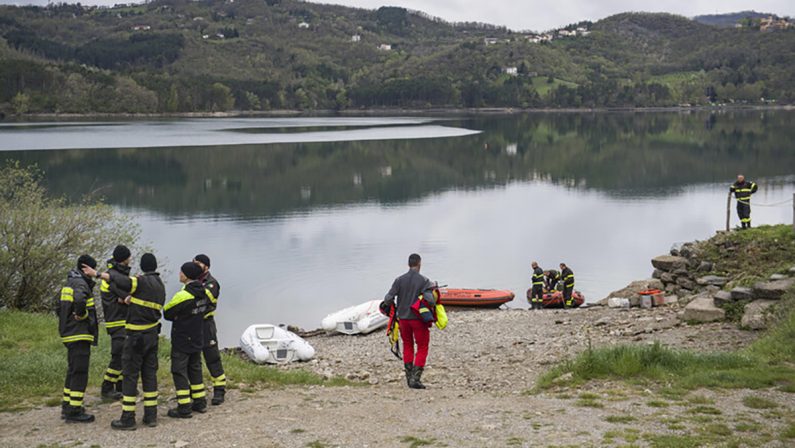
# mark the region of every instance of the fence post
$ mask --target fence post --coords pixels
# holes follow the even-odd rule
[[[793,193],[793,231],[795,231],[795,193]]]

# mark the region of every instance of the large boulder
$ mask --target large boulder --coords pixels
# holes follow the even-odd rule
[[[735,287],[730,291],[732,300],[736,301],[741,300],[753,300],[753,291],[751,288],[743,287]]]
[[[701,261],[697,269],[698,272],[708,272],[712,271],[714,266],[712,262],[705,261]]]
[[[713,299],[711,296],[704,294],[700,294],[687,304],[683,313],[681,319],[688,322],[699,322],[703,323],[708,322],[720,321],[725,319],[725,311],[722,309],[715,306]]]
[[[754,285],[753,292],[754,297],[760,299],[767,299],[778,300],[785,294],[788,289],[795,285],[795,279],[784,279],[786,280],[781,280],[765,282],[761,282]]]
[[[660,276],[660,280],[661,280],[663,284],[674,284],[676,281],[676,276],[675,276],[671,273],[666,272],[662,272]]]
[[[699,285],[706,286],[706,285],[723,286],[728,282],[728,278],[714,275],[708,275],[698,278],[696,281]]]
[[[770,323],[771,319],[769,308],[779,302],[775,300],[757,300],[746,305],[743,316],[741,320],[741,326],[753,330],[759,330],[766,329]]]
[[[769,278],[769,280],[773,281],[789,279],[789,276],[785,274],[774,273],[776,274],[772,274]]]
[[[686,277],[678,277],[676,283],[681,287],[690,290],[695,290],[698,286],[696,282]]]
[[[713,301],[716,306],[721,307],[730,303],[734,302],[731,293],[728,291],[719,291],[713,295]]]
[[[622,298],[631,298],[642,291],[657,289],[662,290],[664,287],[663,283],[657,279],[648,279],[646,280],[634,281],[624,288],[610,293],[607,298],[617,297]]]
[[[686,258],[677,256],[669,255],[661,255],[651,260],[652,265],[657,269],[668,272],[671,272],[677,269],[686,268],[688,260]]]
[[[655,269],[652,274],[652,278],[655,279],[660,279],[662,274],[664,272],[658,269]]]

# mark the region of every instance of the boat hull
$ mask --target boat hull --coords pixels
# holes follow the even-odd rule
[[[471,307],[490,308],[496,308],[504,304],[513,300],[515,296],[513,292],[508,290],[467,289],[463,289],[441,288],[439,302],[445,306]]]

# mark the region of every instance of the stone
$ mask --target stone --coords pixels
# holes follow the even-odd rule
[[[664,290],[667,293],[676,293],[679,288],[675,283],[667,284]]]
[[[679,301],[679,297],[676,295],[667,295],[665,296],[664,297],[664,304],[666,305],[670,305],[677,304]]]
[[[688,267],[691,269],[696,269],[700,266],[701,260],[700,260],[696,258],[689,258],[688,261]]]
[[[699,285],[705,286],[706,285],[723,286],[728,283],[728,279],[725,277],[713,275],[709,275],[698,278],[696,281]]]
[[[769,280],[774,281],[780,280],[784,280],[789,278],[789,276],[784,274],[780,274],[776,273],[777,274],[772,274],[769,278]]]
[[[652,265],[657,269],[668,272],[672,272],[677,269],[686,267],[687,263],[687,259],[683,257],[670,255],[661,255],[651,260]]]
[[[736,301],[741,300],[751,300],[753,297],[753,291],[751,288],[743,287],[735,287],[730,291],[732,300]]]
[[[716,306],[721,307],[727,304],[734,302],[734,298],[733,300],[730,291],[720,291],[713,295],[713,300]]]
[[[681,319],[687,322],[698,322],[703,323],[725,320],[725,311],[722,309],[715,306],[715,305],[711,296],[702,294],[697,296],[685,307],[684,312],[681,316]]]
[[[678,249],[674,247],[674,248],[671,249],[669,253],[672,256],[680,256],[680,253]]]
[[[692,246],[691,244],[687,243],[686,242],[679,250],[679,255],[682,257],[689,258],[693,255]]]
[[[767,328],[770,323],[771,319],[770,313],[768,312],[770,307],[779,302],[775,300],[757,300],[746,305],[744,313],[741,320],[741,327],[753,330],[762,330]]]
[[[190,443],[184,440],[177,440],[174,445],[175,448],[183,448],[188,446],[189,444]]]
[[[714,266],[715,265],[711,262],[706,261],[702,261],[697,268],[698,273],[699,272],[709,272],[713,270]]]
[[[788,289],[795,285],[795,279],[788,279],[784,280],[780,280],[767,282],[761,282],[754,285],[753,290],[754,298],[763,299],[770,299],[777,300],[781,298]]]
[[[663,272],[660,277],[660,280],[665,284],[674,284],[676,281],[676,276],[672,274],[667,272]]]
[[[677,285],[685,289],[691,290],[695,290],[698,286],[697,283],[690,279],[685,277],[679,277],[677,280]]]
[[[675,276],[680,277],[678,276],[688,277],[690,276],[688,270],[684,268],[678,268],[680,269],[676,269],[673,273]]]
[[[623,289],[611,292],[608,296],[608,298],[616,297],[625,298],[630,298],[642,291],[653,289],[663,289],[664,287],[663,283],[657,279],[647,279],[633,282]]]
[[[655,269],[652,274],[652,278],[655,279],[660,279],[663,272],[664,271],[658,270],[660,269]]]

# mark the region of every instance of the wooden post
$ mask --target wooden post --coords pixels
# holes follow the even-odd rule
[[[793,193],[793,231],[795,231],[795,193]]]
[[[730,231],[730,227],[731,205],[731,192],[729,192],[727,197],[726,216],[726,224],[725,229],[727,232]]]

